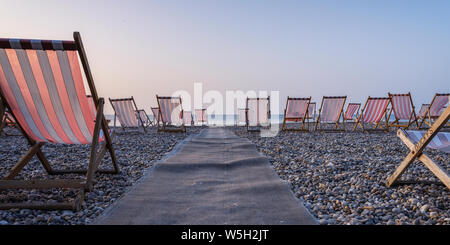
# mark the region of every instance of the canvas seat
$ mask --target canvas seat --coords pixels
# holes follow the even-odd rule
[[[19,203],[4,203],[0,204],[1,209],[13,208],[44,209],[79,209],[84,198],[85,192],[92,190],[96,173],[118,173],[119,169],[109,133],[108,126],[103,114],[104,100],[98,96],[79,32],[74,32],[74,41],[11,39],[0,39],[0,87],[1,97],[16,122],[20,130],[31,146],[25,155],[21,158],[4,179],[0,181],[0,190],[19,189],[33,189],[74,188],[79,190],[78,194],[75,199],[66,202],[50,203],[35,203],[31,202]],[[46,143],[63,144],[90,144],[90,155],[87,169],[59,170],[53,169],[41,149]],[[52,175],[72,173],[85,175],[85,179],[60,179],[20,180],[14,179],[35,154],[47,172]],[[90,109],[78,56],[80,57],[87,84],[92,95],[96,109],[95,117]],[[111,157],[112,169],[98,169],[99,165],[108,150]]]
[[[381,130],[388,131],[389,127],[387,115],[387,108],[391,101],[389,97],[383,97],[377,98],[369,96],[354,126],[353,130],[354,132],[359,124],[363,131],[372,131]],[[380,123],[384,116],[385,120],[385,124],[384,126]],[[374,128],[369,129],[368,126],[370,124],[375,125]]]
[[[325,131],[339,131],[346,129],[339,123],[343,110],[347,96],[324,96],[319,111],[315,126],[315,130],[319,129]],[[332,129],[321,129],[321,124],[334,124],[336,128]]]
[[[391,99],[391,105],[392,107],[387,118],[389,119],[393,110],[395,118],[395,121],[389,124],[390,127],[398,127],[409,128],[412,123],[416,123],[417,127],[419,126],[417,121],[417,117],[415,113],[415,108],[410,93],[406,94],[392,94],[390,93],[388,94]],[[401,119],[408,122],[405,124],[400,124]]]
[[[345,112],[343,116],[344,124],[345,122],[354,121],[357,117],[357,115],[359,111],[361,104],[359,103],[349,103]]]

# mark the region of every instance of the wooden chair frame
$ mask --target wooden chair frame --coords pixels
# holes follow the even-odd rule
[[[131,100],[133,103],[134,107],[134,111],[136,115],[137,119],[141,124],[141,126],[133,127],[128,127],[121,124],[121,127],[124,132],[125,132],[127,128],[137,128],[142,127],[144,132],[146,132],[146,127],[148,127],[148,125],[146,126],[138,114],[139,113],[139,109],[138,109],[133,96],[132,96],[128,98],[113,99],[109,98],[110,103],[114,111],[114,126],[116,129],[116,124],[117,112],[115,107],[113,104],[113,102],[120,101],[126,101]]]
[[[183,111],[184,111],[182,108],[182,101],[181,97],[161,96],[156,95],[157,100],[158,104],[159,115],[158,116],[158,132],[162,131],[165,132],[186,132],[186,128],[184,124]],[[174,128],[170,128],[168,123],[163,120],[162,114],[161,107],[159,99],[178,99],[180,100],[181,112],[181,122],[182,122],[181,126]],[[160,124],[159,122],[161,122],[161,126]]]
[[[292,98],[288,96],[287,99],[285,108],[284,113],[282,128],[283,131],[302,131],[304,132],[309,131],[309,126],[308,113],[311,97],[303,98]],[[288,108],[289,100],[306,100],[307,102],[307,106],[305,114],[301,117],[286,117],[287,110]],[[290,121],[293,120],[293,122],[301,122],[301,128],[288,128],[286,125],[287,121]],[[306,129],[305,127],[306,124]]]
[[[339,127],[339,123],[342,116],[345,103],[347,96],[323,96],[317,119],[316,118],[315,129],[314,129],[316,132],[319,127],[319,130],[324,132],[328,132],[345,131],[345,126],[346,125],[342,124],[342,128]],[[325,124],[320,122],[321,118],[321,114],[323,107],[323,103],[325,99],[342,99],[343,97],[344,101],[340,109],[339,110],[339,114],[338,119],[335,123],[334,121],[335,127],[335,129],[321,129],[320,126],[321,124]],[[332,123],[325,123],[328,124],[334,124]]]
[[[267,113],[269,124],[267,127],[270,127],[271,123],[271,119],[270,100],[270,96],[266,97],[268,98],[247,98],[246,101],[246,124],[247,132],[260,132],[261,130],[262,125],[260,124],[255,126],[256,128],[257,129],[253,129],[250,127],[254,127],[249,125],[249,120],[248,111],[249,113],[248,102],[250,100],[268,100],[268,111]]]
[[[394,122],[390,123],[389,122],[389,127],[393,127],[402,128],[408,129],[415,121],[417,127],[419,128],[418,119],[415,112],[415,108],[413,103],[411,93],[409,92],[406,94],[394,94],[388,93],[388,94],[391,99],[391,108],[389,111],[387,119],[389,120],[390,117],[392,112],[396,109],[394,106],[394,104],[392,102],[392,98],[394,95],[407,96],[408,96],[411,104],[411,114],[407,124],[400,124],[398,117]],[[394,115],[395,117],[395,113],[394,111]]]
[[[437,116],[431,116],[430,113],[430,109],[433,105],[434,101],[435,101],[436,97],[441,96],[450,96],[450,93],[446,93],[442,94],[436,93],[428,107],[426,112],[425,115],[422,120],[418,126],[419,129],[421,129],[424,122],[427,126],[431,127],[433,123],[433,120],[435,120],[439,117]],[[444,127],[446,127],[445,124]]]
[[[359,124],[360,126],[364,132],[373,131],[383,131],[388,132],[389,130],[389,126],[387,114],[387,109],[389,105],[391,102],[390,98],[378,97],[371,97],[369,96],[356,122],[355,123],[353,130],[354,132]],[[368,129],[364,127],[364,123],[360,121],[364,115],[365,110],[369,100],[378,100],[381,99],[389,99],[389,101],[383,113],[384,114],[385,122],[385,126],[381,125],[380,122],[382,121],[382,117],[377,123],[376,121],[374,129]],[[377,128],[380,127],[380,129]]]
[[[440,116],[426,133],[420,140],[417,144],[414,144],[407,136],[405,132],[401,129],[397,130],[397,135],[410,150],[409,154],[406,156],[391,176],[387,179],[386,184],[389,187],[395,184],[401,176],[411,164],[416,159],[420,160],[430,171],[450,189],[450,177],[448,172],[442,167],[429,158],[423,151],[425,148],[450,119],[450,106]]]
[[[85,74],[97,110],[89,160],[87,169],[77,169],[57,170],[53,169],[41,149],[45,143],[35,141],[28,135],[18,122],[17,126],[29,143],[31,147],[27,152],[17,163],[6,177],[0,181],[0,190],[19,189],[40,189],[63,188],[70,188],[79,189],[79,193],[74,200],[60,203],[34,202],[20,203],[12,203],[0,204],[0,209],[9,209],[13,208],[28,209],[66,209],[79,210],[84,199],[85,192],[91,191],[95,182],[95,173],[114,174],[119,173],[119,169],[109,133],[108,126],[103,113],[104,103],[104,99],[98,96],[80,34],[74,31],[74,40]],[[35,154],[49,175],[77,174],[86,174],[85,179],[67,179],[45,180],[15,180],[14,177],[17,176],[27,163],[32,159]],[[99,169],[98,167],[105,155],[107,150],[111,157],[113,169]],[[6,100],[3,100],[17,123],[18,121]],[[105,139],[103,143],[99,144],[100,129],[102,130]],[[1,98],[5,98],[3,94],[0,89]]]

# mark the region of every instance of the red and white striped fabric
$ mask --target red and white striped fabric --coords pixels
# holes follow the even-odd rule
[[[183,111],[183,120],[185,125],[191,125],[192,123],[192,112],[190,111]]]
[[[304,118],[307,112],[307,110],[309,106],[310,98],[288,98],[287,101],[285,119],[287,121],[297,121]]]
[[[196,119],[198,123],[205,123],[207,122],[207,118],[206,109],[196,109],[195,111]]]
[[[153,107],[151,108],[154,118],[154,120],[156,121],[160,120],[158,119],[159,111],[159,107]]]
[[[346,97],[347,96],[331,97],[324,96],[322,102],[321,112],[320,119],[321,122],[338,122],[343,107],[345,103]]]
[[[449,100],[450,94],[436,94],[435,98],[434,98],[429,110],[430,112],[430,116],[433,117],[439,117],[441,112],[443,112],[443,108],[449,103]]]
[[[446,153],[450,153],[450,133],[448,132],[438,132],[433,138],[427,146],[427,147],[445,152]],[[408,138],[415,144],[417,144],[420,140],[426,133],[426,131],[415,131],[409,130],[407,131],[406,131]]]
[[[378,123],[382,118],[385,113],[386,109],[389,104],[390,100],[389,98],[373,98],[369,97],[366,104],[361,121],[365,123]]]
[[[349,103],[345,113],[344,115],[344,119],[347,120],[352,120],[356,117],[355,116],[359,110],[359,109],[361,105],[360,103]]]
[[[96,116],[96,107],[92,96],[91,95],[87,95],[89,106],[89,107],[91,110],[92,114],[95,119]]]
[[[238,124],[245,124],[246,122],[246,109],[238,109]]]
[[[412,112],[413,112],[410,94],[389,94],[391,98],[392,108],[394,112],[395,118],[398,120],[409,120],[412,116]]]
[[[129,98],[131,99],[110,99],[110,101],[113,107],[117,117],[122,127],[138,127],[139,125],[139,120],[137,117],[135,107],[133,101],[133,99]]]
[[[426,113],[430,105],[428,104],[422,104],[422,105],[417,115],[420,118],[422,118],[426,116]]]
[[[89,105],[75,45],[73,41],[48,41],[34,40],[0,39],[0,87],[13,113],[28,136],[37,142],[47,142],[71,144],[91,144],[95,124],[93,115]]]
[[[310,119],[314,119],[315,114],[316,110],[316,102],[310,102],[309,105],[308,114],[308,118]]]
[[[141,123],[140,121],[142,121],[142,123],[145,125],[143,126],[147,126],[149,123],[148,116],[145,111],[146,110],[141,109],[143,110],[138,110],[138,114],[140,118],[140,119],[139,124]]]
[[[248,126],[266,126],[270,124],[270,119],[269,115],[270,109],[270,98],[247,98],[247,107],[248,111],[247,112]]]
[[[183,124],[181,98],[179,97],[157,97],[158,101],[159,107],[161,110],[161,114],[162,122],[166,124],[170,124],[175,126],[179,126]]]

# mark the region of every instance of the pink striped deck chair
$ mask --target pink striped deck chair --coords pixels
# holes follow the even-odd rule
[[[202,125],[207,124],[207,112],[206,114],[207,110],[205,109],[195,109],[195,117],[198,125]]]
[[[185,125],[190,125],[192,126],[194,124],[192,112],[190,111],[183,111],[183,120]]]
[[[310,102],[309,105],[308,112],[308,116],[307,118],[308,120],[311,119],[314,121],[316,116],[316,102]]]
[[[144,109],[140,109],[137,111],[139,118],[140,116],[140,122],[142,122],[142,126],[145,128],[150,126],[152,125],[152,121],[150,119],[148,115]]]
[[[310,106],[309,104],[312,97],[304,98],[295,98],[287,97],[286,107],[284,111],[284,116],[282,128],[283,131],[289,131],[287,130],[296,131],[309,131],[309,121],[307,121],[308,115],[308,111]],[[287,127],[288,123],[301,123],[301,128],[297,128]]]
[[[237,124],[239,126],[245,126],[247,124],[246,121],[246,114],[247,110],[245,109],[238,109]]]
[[[340,128],[339,123],[343,110],[347,96],[323,96],[322,103],[319,112],[318,117],[316,121],[315,130],[322,124],[335,124],[335,129],[326,129],[326,131],[346,130],[344,127]]]
[[[389,126],[396,127],[400,127],[409,128],[410,125],[415,122],[418,128],[417,118],[415,112],[415,108],[410,93],[404,94],[395,94],[387,93],[391,99],[391,104],[392,108],[387,118],[389,119],[392,112],[394,110],[395,121],[389,124]],[[400,121],[402,120],[406,120],[408,124],[401,124]]]
[[[153,122],[155,125],[159,125],[159,107],[151,107],[152,112],[153,114],[153,118],[154,118]]]
[[[364,131],[375,130],[381,130],[388,131],[389,127],[387,115],[387,108],[391,101],[389,97],[385,97],[377,98],[369,96],[354,126],[353,130],[354,132],[359,124]],[[364,124],[375,124],[374,129],[368,129]],[[382,126],[380,123],[383,118],[384,115],[385,121],[385,126]],[[377,128],[380,127],[380,129]]]
[[[349,103],[345,112],[343,116],[344,123],[347,121],[352,121],[356,119],[361,105],[360,103]]]
[[[425,114],[425,115],[419,125],[419,128],[422,128],[423,123],[424,123],[430,127],[431,127],[433,121],[437,119],[441,114],[443,110],[449,102],[450,93],[441,94],[437,93],[436,93]]]
[[[118,167],[106,121],[103,114],[104,98],[98,98],[93,79],[79,33],[74,32],[74,41],[60,41],[13,39],[0,39],[0,87],[1,97],[17,123],[19,128],[29,143],[31,147],[0,183],[0,190],[17,189],[35,189],[74,188],[80,190],[75,199],[66,202],[48,203],[0,203],[0,209],[15,208],[44,209],[79,209],[84,198],[85,192],[93,189],[95,173],[118,173]],[[81,170],[56,170],[52,168],[41,149],[46,143],[65,144],[90,144],[90,156],[87,169]],[[14,179],[35,154],[49,174],[64,174],[69,173],[86,174],[85,179],[46,179],[20,180]],[[94,118],[86,95],[84,80],[78,57],[80,57],[87,83],[96,105],[96,114]],[[113,169],[105,170],[98,169],[99,164],[105,156],[107,150],[110,153]]]
[[[422,105],[418,113],[417,112],[417,117],[418,119],[422,119],[425,118],[427,111],[430,105],[428,104],[422,104]]]
[[[247,111],[246,115],[247,131],[260,131],[260,127],[270,127],[270,96],[266,98],[247,98],[246,103],[246,107]]]
[[[116,127],[116,119],[117,117],[124,132],[126,128],[137,128],[142,127],[145,133],[146,131],[146,124],[139,115],[139,111],[137,107],[133,97],[129,97],[131,98],[109,99],[109,100],[114,110],[115,114],[114,123],[114,127]]]
[[[387,186],[391,186],[397,182],[400,177],[416,158],[417,159],[424,163],[427,168],[450,189],[450,177],[445,167],[443,167],[436,163],[426,155],[423,151],[426,147],[442,151],[446,153],[450,153],[450,132],[439,132],[446,124],[450,118],[450,108],[447,108],[435,121],[428,131],[405,131],[401,129],[397,130],[397,135],[410,150],[409,154],[407,155],[394,172],[386,181]]]
[[[156,95],[158,103],[159,112],[158,121],[161,122],[161,126],[158,125],[158,131],[173,132],[186,132],[183,116],[182,102],[181,97],[161,97]]]

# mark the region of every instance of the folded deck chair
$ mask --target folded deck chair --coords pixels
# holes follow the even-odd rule
[[[185,125],[189,125],[192,126],[194,124],[192,112],[190,111],[183,111],[183,120]]]
[[[450,153],[450,132],[439,132],[450,119],[450,108],[447,108],[433,124],[428,131],[405,131],[401,129],[398,130],[397,135],[410,150],[409,154],[404,159],[399,166],[387,180],[387,186],[391,186],[397,182],[400,177],[415,159],[417,159],[424,163],[427,168],[450,189],[450,177],[445,166],[443,167],[431,160],[423,151],[426,147],[442,151],[446,153]]]
[[[444,107],[449,103],[449,99],[450,93],[442,94],[437,93],[434,97],[430,105],[425,113],[425,115],[419,125],[419,128],[422,128],[423,123],[424,123],[430,127],[432,126],[433,121],[437,119],[441,114]]]
[[[148,115],[144,109],[140,109],[138,110],[137,111],[138,115],[140,118],[140,122],[139,120],[140,124],[142,122],[144,128],[148,127],[152,125],[152,121],[150,119]]]
[[[195,114],[196,120],[198,125],[202,125],[207,124],[207,118],[206,109],[195,109]]]
[[[246,103],[246,107],[247,111],[246,115],[247,131],[254,131],[259,132],[261,127],[270,127],[270,96],[266,98],[247,98]]]
[[[133,97],[129,97],[131,98],[109,99],[109,100],[115,112],[114,117],[114,127],[116,127],[116,117],[119,121],[122,128],[124,132],[126,128],[137,128],[142,127],[145,133],[147,126],[139,115],[139,111],[137,107]]]
[[[415,122],[418,128],[419,127],[415,112],[415,108],[410,93],[406,94],[395,94],[387,93],[391,99],[391,103],[392,109],[391,109],[387,118],[389,119],[393,110],[395,118],[395,121],[389,124],[390,127],[403,127],[407,129],[411,124]],[[408,124],[400,124],[400,120],[406,120]]]
[[[385,97],[379,98],[371,97],[369,96],[362,110],[362,111],[354,125],[353,131],[355,131],[358,125],[365,131],[369,131],[380,130],[388,131],[389,128],[387,114],[387,108],[391,101],[389,97]],[[374,129],[368,129],[364,124],[375,124]],[[385,126],[381,125],[380,123],[383,117],[384,115],[385,121]],[[377,128],[380,127],[380,129]]]
[[[186,132],[185,125],[184,126],[183,116],[182,101],[180,97],[161,97],[156,95],[158,103],[159,108],[158,117],[158,121],[161,125],[158,124],[158,131],[173,132]]]
[[[316,102],[310,102],[309,104],[308,111],[308,115],[307,119],[310,120],[310,119],[314,121],[316,116]]]
[[[322,124],[335,124],[335,129],[324,129],[327,131],[345,130],[345,127],[340,128],[340,124],[339,123],[344,107],[347,96],[323,96],[322,102],[316,122],[315,127],[315,131]]]
[[[308,116],[309,102],[310,104],[311,97],[305,98],[293,98],[287,97],[286,107],[284,111],[284,116],[282,128],[283,131],[289,131],[287,130],[296,131],[309,131],[309,121],[307,120]],[[290,128],[286,125],[289,123],[301,123],[301,128]]]
[[[19,189],[37,189],[70,188],[80,189],[75,199],[65,202],[49,203],[51,202],[37,203],[30,202],[22,203],[0,203],[0,209],[16,208],[39,209],[79,209],[84,197],[84,192],[93,189],[95,173],[118,173],[118,166],[105,118],[103,114],[104,98],[98,98],[93,79],[79,33],[74,32],[74,41],[60,41],[13,39],[0,39],[0,89],[1,97],[17,123],[18,127],[31,146],[25,155],[21,158],[4,179],[0,181],[0,190]],[[57,144],[90,144],[90,156],[87,169],[81,170],[56,170],[52,168],[41,149],[42,146],[49,142]],[[35,154],[49,174],[60,174],[73,173],[86,175],[85,179],[40,179],[20,180],[14,179]],[[80,57],[87,82],[95,103],[97,112],[94,119],[90,109],[78,56]],[[101,170],[97,168],[105,155],[108,150],[114,167],[109,170]]]
[[[345,112],[343,116],[344,123],[346,122],[355,120],[359,111],[361,104],[359,103],[349,103]]]
[[[245,109],[238,109],[237,124],[237,126],[245,126],[247,124],[246,121],[246,114],[247,110]]]
[[[151,107],[151,108],[153,115],[153,124],[155,125],[159,125],[159,107]]]

